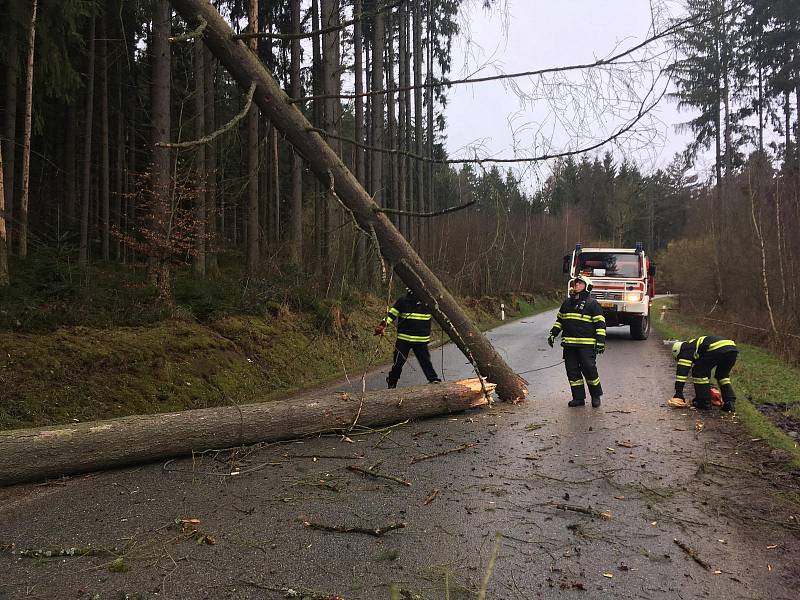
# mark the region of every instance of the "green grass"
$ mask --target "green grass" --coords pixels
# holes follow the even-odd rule
[[[737,394],[736,408],[739,421],[749,435],[763,439],[771,446],[790,452],[796,465],[800,465],[800,449],[797,442],[786,434],[758,410],[756,406],[765,403],[784,405],[784,415],[800,421],[800,370],[786,364],[783,360],[756,346],[736,342],[740,354],[732,374],[732,382]],[[706,334],[715,334],[712,329],[702,328],[678,311],[672,297],[654,301],[654,314],[660,315],[662,306],[666,304],[670,309],[666,311],[664,320],[654,319],[653,324],[657,332],[666,339],[677,339],[684,340]]]
[[[0,430],[219,406],[272,400],[344,377],[357,378],[366,370],[390,361],[395,333],[379,339],[372,335],[374,326],[385,314],[385,299],[351,289],[343,290],[338,298],[321,299],[306,280],[291,274],[275,274],[243,284],[240,273],[229,271],[217,280],[198,280],[185,271],[176,273],[173,284],[176,306],[168,310],[158,305],[145,279],[145,269],[101,264],[82,274],[56,257],[38,257],[17,268],[12,286],[0,291]],[[554,308],[555,302],[550,298],[522,295],[463,300],[466,310],[482,330],[499,324],[499,302],[504,301],[508,320]],[[433,339],[437,342],[444,338],[435,329]]]

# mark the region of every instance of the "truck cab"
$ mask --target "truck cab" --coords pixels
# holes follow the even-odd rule
[[[607,327],[622,326],[629,326],[632,338],[638,340],[647,339],[650,329],[650,309],[655,293],[655,266],[647,257],[641,243],[637,243],[635,248],[583,248],[581,244],[576,244],[574,251],[564,256],[563,272],[569,274],[570,280],[578,275],[587,275],[594,281],[591,296],[595,298],[603,309]]]

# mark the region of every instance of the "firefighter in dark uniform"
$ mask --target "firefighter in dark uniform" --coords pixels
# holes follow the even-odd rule
[[[695,399],[692,404],[698,409],[707,410],[711,408],[710,382],[712,369],[715,369],[715,377],[719,383],[723,402],[722,411],[733,412],[735,408],[735,393],[731,384],[730,373],[737,360],[738,350],[734,341],[718,336],[702,336],[686,341],[677,341],[673,344],[672,352],[677,362],[677,367],[674,398],[684,400],[683,390],[690,371],[695,390]]]
[[[390,308],[386,317],[375,329],[375,335],[382,335],[387,324],[397,321],[397,337],[393,354],[393,365],[386,379],[389,388],[395,388],[400,377],[404,365],[412,349],[426,377],[430,383],[437,383],[441,381],[432,364],[428,344],[431,338],[431,312],[416,296],[413,291],[407,288],[406,295],[398,299],[394,306]]]
[[[556,321],[550,332],[548,343],[552,348],[559,332],[562,336],[563,356],[573,399],[568,402],[569,407],[584,406],[586,397],[584,379],[588,386],[593,408],[601,405],[602,389],[596,365],[596,355],[604,352],[606,337],[606,326],[601,307],[595,299],[590,296],[592,282],[589,277],[581,275],[571,281],[571,293],[559,310]]]

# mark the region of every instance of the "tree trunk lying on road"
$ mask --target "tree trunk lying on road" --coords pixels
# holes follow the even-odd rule
[[[417,419],[456,412],[489,404],[478,379],[468,379],[463,381],[370,392],[365,394],[331,393],[297,399],[160,414],[135,416],[64,426],[0,431],[0,486],[168,458],[212,448],[223,448],[295,438],[311,434],[347,430],[356,422],[360,426],[380,427],[408,419]],[[485,384],[491,394],[495,385]]]

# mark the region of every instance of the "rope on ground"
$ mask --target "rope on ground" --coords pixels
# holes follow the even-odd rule
[[[731,321],[713,318],[705,316],[698,316],[697,318],[708,320],[721,323],[733,325],[739,327],[770,333],[770,329],[745,324]],[[800,339],[800,335],[795,334],[791,333],[781,332],[780,336],[786,336],[791,337],[796,339]]]
[[[553,368],[561,365],[564,364],[564,360],[561,360],[560,362],[550,365],[543,367],[531,369],[526,371],[519,372],[516,374],[521,375]]]

